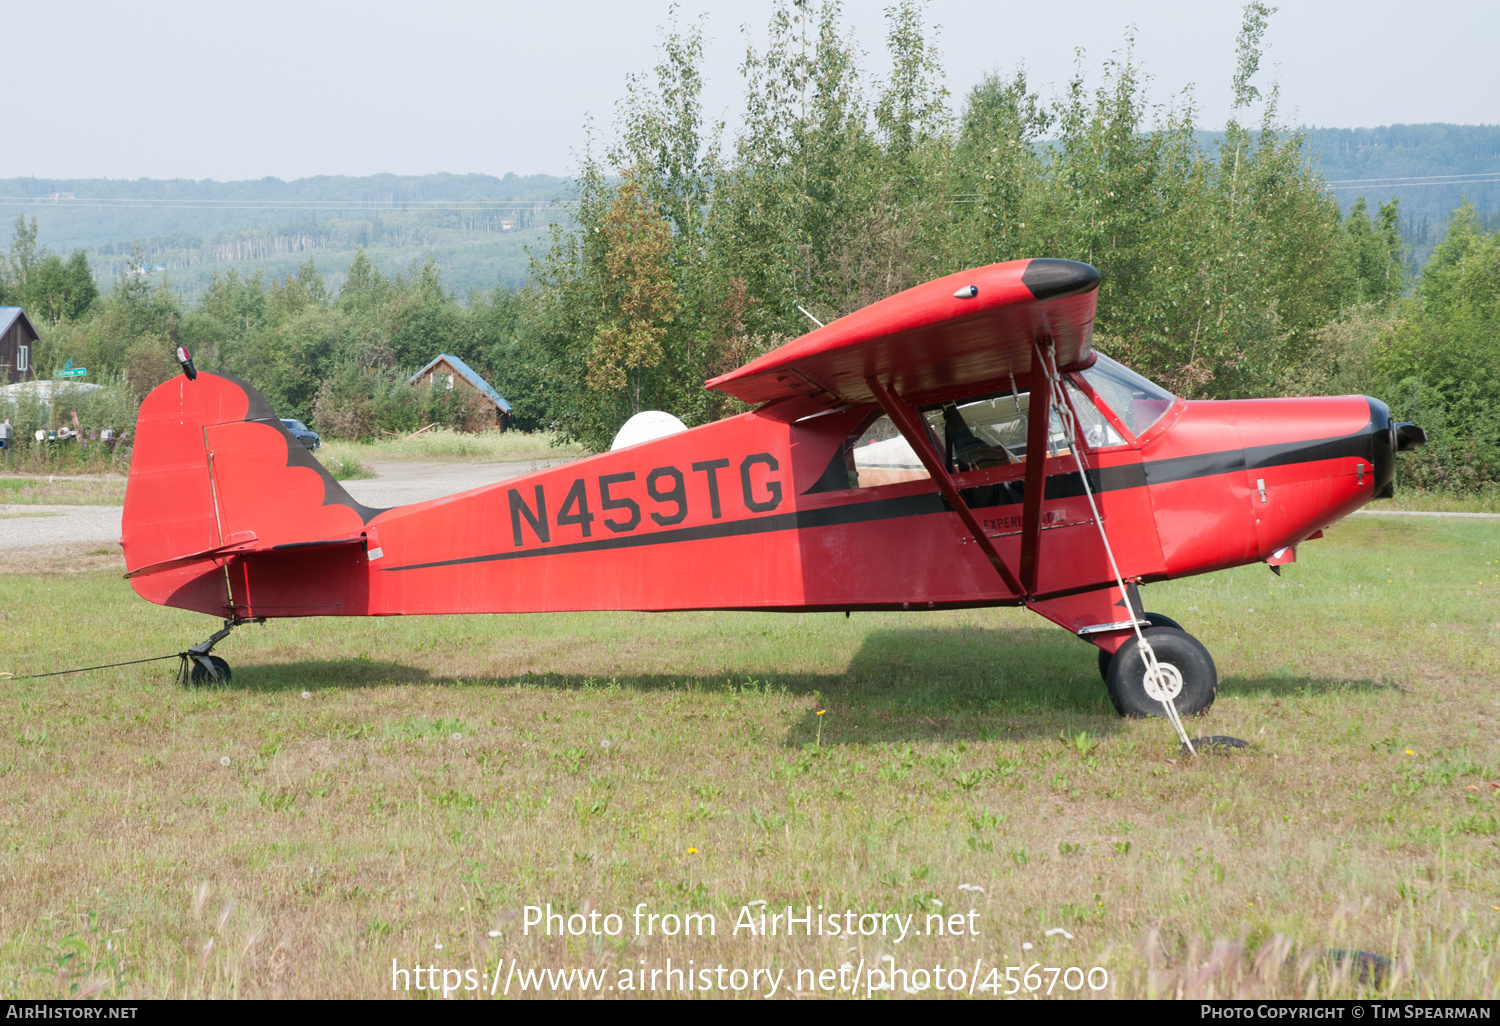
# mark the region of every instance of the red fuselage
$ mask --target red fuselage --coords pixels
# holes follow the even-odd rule
[[[132,578],[136,591],[152,601],[225,617],[701,609],[822,610],[924,609],[1023,604],[1079,634],[1121,619],[1120,597],[1071,452],[1047,458],[1035,585],[1027,595],[1007,586],[930,479],[854,488],[841,472],[850,437],[879,410],[867,406],[831,410],[807,397],[786,398],[716,423],[442,499],[385,510],[360,507],[292,440],[252,388],[226,376],[202,373],[193,383],[177,378],[153,392],[141,409],[136,453],[125,517],[126,564],[135,569],[197,552],[215,555]],[[1390,418],[1382,403],[1363,397],[1176,402],[1141,436],[1082,455],[1123,578],[1146,583],[1263,560],[1365,504],[1391,481]],[[1001,556],[1014,567],[1020,556],[1024,463],[955,472],[952,478]],[[1125,631],[1094,632],[1088,639],[1112,651]]]

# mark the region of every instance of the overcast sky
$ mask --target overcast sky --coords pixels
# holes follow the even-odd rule
[[[668,4],[633,0],[516,3],[493,0],[204,2],[12,3],[5,4],[7,145],[0,149],[0,176],[245,179],[390,172],[569,173],[589,115],[607,129],[627,74],[650,68]],[[1500,1],[1284,0],[1267,33],[1266,71],[1281,75],[1285,115],[1310,125],[1347,127],[1419,122],[1500,123]],[[955,100],[990,70],[1009,72],[1022,64],[1045,96],[1062,89],[1081,46],[1092,78],[1134,24],[1137,56],[1154,79],[1149,94],[1160,102],[1192,84],[1206,124],[1218,128],[1227,116],[1240,4],[1216,0],[1016,3],[932,0],[929,9]],[[707,10],[709,112],[734,121],[742,94],[738,70],[748,38],[763,42],[770,0],[684,0],[679,16],[684,22]],[[884,71],[884,0],[847,0],[845,15],[876,74]]]

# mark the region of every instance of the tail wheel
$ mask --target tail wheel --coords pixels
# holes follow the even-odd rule
[[[1142,617],[1149,622],[1151,627],[1168,627],[1183,630],[1181,624],[1171,618],[1159,613],[1151,612],[1145,612]],[[1099,648],[1098,657],[1100,677],[1107,683],[1110,663],[1114,654]]]
[[[191,670],[191,682],[195,685],[216,684],[226,684],[231,680],[232,674],[228,663],[223,658],[209,654],[208,658],[219,675],[216,682],[206,668],[198,661],[194,659]]]
[[[1217,671],[1211,655],[1198,640],[1175,627],[1153,627],[1143,631],[1143,637],[1149,642],[1158,662],[1169,676],[1181,676],[1181,690],[1172,702],[1180,716],[1198,715],[1208,709],[1216,698]],[[1127,639],[1111,660],[1106,681],[1110,697],[1120,715],[1130,717],[1160,716],[1164,714],[1162,703],[1148,695],[1145,684],[1146,664],[1134,639]]]

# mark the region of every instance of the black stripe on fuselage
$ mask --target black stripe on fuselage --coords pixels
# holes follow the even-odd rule
[[[378,568],[385,573],[476,563],[667,544],[904,518],[948,511],[952,508],[938,493],[932,492],[653,532],[392,567]],[[1366,454],[1372,444],[1369,430],[1347,436],[1256,447],[1087,470],[1091,490],[1099,493],[1264,468]],[[1023,481],[1016,481],[963,489],[964,500],[974,509],[1018,505],[1024,500]],[[1045,487],[1046,500],[1083,496],[1084,490],[1076,472],[1049,475]]]
[[[1153,485],[1219,475],[1227,473],[1353,456],[1373,459],[1373,435],[1371,429],[1351,435],[1334,438],[1256,446],[1243,449],[1150,461],[1142,464],[1146,484]]]

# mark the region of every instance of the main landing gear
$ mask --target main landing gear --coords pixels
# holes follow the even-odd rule
[[[1142,635],[1152,648],[1169,688],[1180,683],[1180,691],[1172,698],[1179,716],[1198,715],[1210,707],[1215,699],[1218,679],[1215,664],[1207,649],[1172,619],[1157,613],[1148,612],[1143,615],[1153,625],[1143,630]],[[1147,692],[1145,663],[1135,638],[1131,635],[1113,655],[1100,649],[1099,666],[1113,704],[1121,716],[1136,717],[1159,716],[1164,712],[1161,701]]]
[[[265,616],[251,619],[232,617],[224,621],[224,626],[204,641],[180,653],[181,661],[179,679],[184,684],[202,685],[207,684],[226,684],[231,680],[232,674],[229,664],[222,658],[210,654],[213,647],[230,634],[235,627],[248,622],[265,623]]]

